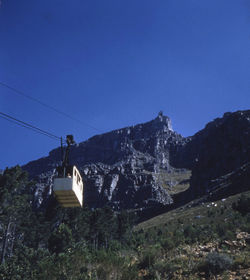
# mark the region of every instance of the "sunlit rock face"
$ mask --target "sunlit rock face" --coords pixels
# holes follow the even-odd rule
[[[156,118],[149,122],[113,131],[93,137],[72,148],[70,155],[70,163],[76,165],[80,171],[84,180],[84,203],[92,208],[108,205],[117,210],[124,209],[145,209],[169,205],[175,203],[168,189],[174,190],[177,178],[182,178],[182,173],[186,174],[187,169],[192,171],[190,188],[182,194],[181,199],[175,196],[175,199],[184,203],[194,198],[214,192],[219,195],[225,196],[235,192],[250,189],[249,163],[250,155],[250,111],[239,111],[234,113],[227,113],[222,117],[207,124],[205,128],[191,137],[184,138],[172,129],[171,120],[160,112]],[[39,208],[46,204],[51,195],[52,185],[56,166],[60,164],[60,149],[56,149],[50,152],[49,156],[29,163],[23,168],[30,173],[31,177],[36,177],[38,182],[35,194],[35,206]]]
[[[53,180],[56,174],[56,169],[53,169],[49,171],[38,175],[37,178],[39,182],[37,183],[34,189],[33,208],[37,209],[41,207],[46,207],[49,202],[50,199],[53,191]]]
[[[162,187],[156,179],[155,174],[161,170],[171,173],[175,168],[170,163],[171,158],[175,156],[176,151],[187,142],[182,136],[173,131],[170,119],[160,112],[155,119],[146,123],[120,129],[92,137],[86,141],[81,143],[77,146],[72,148],[70,155],[70,162],[79,168],[84,180],[84,202],[90,207],[101,207],[107,204],[116,209],[144,208],[171,204],[173,200],[166,190]],[[46,180],[51,181],[54,175],[53,171],[60,162],[60,149],[56,149],[50,152],[49,156],[30,163],[23,167],[29,172],[32,177],[38,178],[37,191],[35,196],[36,206],[42,205],[44,197],[49,196],[43,192],[50,190],[49,184]]]

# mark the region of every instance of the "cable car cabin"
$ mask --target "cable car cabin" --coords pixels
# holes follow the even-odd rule
[[[62,174],[59,170],[59,177],[54,179],[54,186],[53,190],[58,201],[63,207],[82,207],[83,203],[83,182],[81,176],[79,172],[75,166],[70,166],[65,169],[65,173],[67,174]]]

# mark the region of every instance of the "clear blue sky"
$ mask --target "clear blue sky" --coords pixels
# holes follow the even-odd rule
[[[5,88],[0,86],[0,111],[32,124],[59,136],[74,134],[77,141],[83,141],[96,134],[148,121],[156,117],[160,109],[172,119],[173,129],[185,136],[192,135],[204,127],[207,122],[222,116],[223,112],[250,109],[250,0],[244,0],[85,0],[48,0],[38,1],[2,0],[0,11],[0,81],[8,84],[98,129],[97,131],[88,126],[70,120]],[[0,119],[1,136],[0,149],[0,168],[21,164],[47,155],[50,150],[58,146],[58,142]]]

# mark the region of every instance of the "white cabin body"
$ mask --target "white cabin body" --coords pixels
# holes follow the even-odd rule
[[[71,173],[66,176],[68,177],[56,178],[54,180],[54,185],[53,190],[57,200],[64,207],[82,207],[83,203],[83,182],[81,176],[79,172],[75,166],[73,166],[73,169]]]

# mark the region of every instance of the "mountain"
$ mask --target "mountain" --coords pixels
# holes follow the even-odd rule
[[[216,196],[216,198],[226,196],[247,190],[250,188],[249,178],[250,174],[250,110],[246,111],[239,111],[232,113],[225,113],[222,118],[218,118],[206,125],[204,129],[195,134],[190,142],[181,149],[178,156],[179,166],[183,167],[183,157],[186,161],[184,166],[192,170],[189,193],[193,197],[198,197],[204,195]]]
[[[191,137],[183,137],[172,129],[171,120],[160,112],[154,120],[141,124],[116,130],[93,137],[71,149],[70,161],[78,167],[84,179],[84,202],[91,208],[101,207],[107,204],[116,210],[125,209],[138,209],[143,210],[162,207],[172,207],[176,204],[183,203],[204,195],[211,195],[223,196],[249,189],[250,129],[250,110],[231,113],[225,113],[222,118],[218,118],[207,124],[205,128]],[[51,197],[53,177],[55,176],[55,169],[60,163],[61,152],[59,148],[50,152],[49,156],[31,162],[23,167],[38,182],[35,189],[35,207],[43,207]]]
[[[193,136],[185,138],[173,131],[170,119],[161,113],[152,121],[98,135],[72,148],[71,161],[76,164],[84,177],[85,189],[84,198],[85,204],[96,209],[80,208],[63,208],[54,201],[52,193],[53,179],[56,175],[56,167],[60,162],[60,149],[52,150],[48,156],[29,163],[24,167],[36,181],[36,185],[28,179],[28,174],[18,166],[6,170],[0,176],[0,235],[1,260],[0,269],[1,279],[127,279],[248,279],[250,264],[250,176],[249,163],[250,111],[239,111],[234,113],[227,113],[221,118],[214,120]],[[107,204],[117,210],[129,209],[129,211],[114,211],[109,207],[101,207]],[[33,206],[48,211],[34,211]],[[164,214],[156,216],[161,210]],[[34,188],[34,196],[30,193]]]

